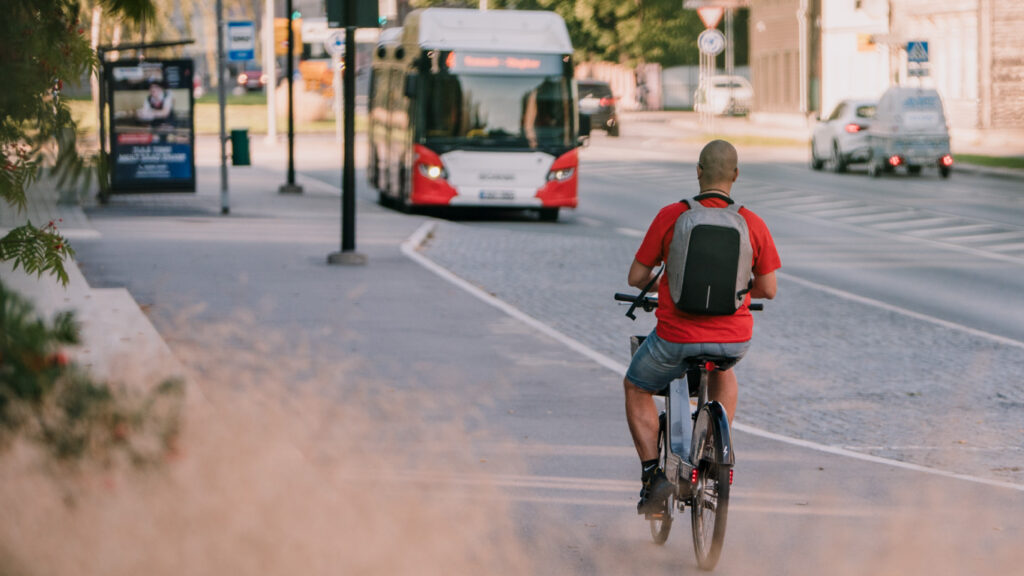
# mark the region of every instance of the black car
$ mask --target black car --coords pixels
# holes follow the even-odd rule
[[[613,95],[608,82],[593,80],[578,80],[580,113],[590,116],[591,126],[595,129],[605,130],[609,136],[619,137],[619,123],[615,103],[617,99]]]

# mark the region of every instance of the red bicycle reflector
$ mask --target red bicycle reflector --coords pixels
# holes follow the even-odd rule
[[[894,167],[898,166],[902,163],[902,159],[898,156],[891,156],[888,161],[890,165]]]
[[[697,470],[696,468],[692,470],[690,480],[691,484],[696,484],[698,480],[699,475],[698,468]]]
[[[947,154],[942,157],[941,162],[942,165],[948,167],[953,165],[953,158],[952,156]]]
[[[851,123],[845,126],[845,130],[849,133],[856,133],[863,129],[860,125],[859,125]]]
[[[714,363],[710,361],[707,361],[705,365],[705,370],[709,372],[713,371],[716,367]]]
[[[732,485],[734,476],[734,469],[729,468],[729,484]]]
[[[602,97],[599,101],[599,105],[604,107],[611,106],[614,104],[614,99],[610,97]]]

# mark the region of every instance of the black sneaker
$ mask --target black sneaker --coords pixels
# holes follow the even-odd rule
[[[666,476],[663,470],[659,469],[652,476],[648,481],[644,483],[640,495],[640,499],[637,506],[637,510],[638,514],[650,514],[664,511],[666,501],[673,491],[673,486]]]

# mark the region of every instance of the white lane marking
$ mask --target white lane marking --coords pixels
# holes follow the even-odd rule
[[[510,316],[562,343],[571,349],[611,370],[624,374],[625,367],[602,354],[595,351],[576,340],[531,317],[514,307],[471,284],[420,254],[417,250],[422,243],[434,230],[436,223],[426,222],[400,247],[404,254],[441,277],[475,296],[479,299],[501,310]]]
[[[645,233],[639,230],[628,228],[616,228],[616,232],[623,235],[631,237],[639,238],[643,237]]]
[[[578,216],[574,219],[581,224],[590,227],[603,227],[605,224],[601,221],[596,219],[583,216]]]
[[[401,249],[404,254],[429,270],[481,300],[495,307],[619,375],[623,375],[628,367],[618,362],[541,322],[462,279],[419,253],[418,249],[435,229],[436,223],[426,222],[402,244]],[[817,451],[929,474],[1024,492],[1024,485],[982,478],[865,454],[838,447],[790,437],[737,423],[732,427],[745,433]],[[782,278],[841,297],[944,326],[1013,346],[1024,348],[1024,343],[973,329],[839,290],[794,277],[788,274],[778,273]]]
[[[892,305],[870,298],[865,297],[793,276],[787,273],[778,272],[777,277],[848,300],[871,306],[934,324],[946,328],[955,330],[1017,348],[1024,348],[1024,342],[972,328],[916,312],[900,307]]]

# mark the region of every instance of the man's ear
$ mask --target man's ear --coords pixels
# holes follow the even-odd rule
[[[738,167],[734,169],[734,174],[732,180],[732,182],[735,182],[737,180],[739,172]]]

